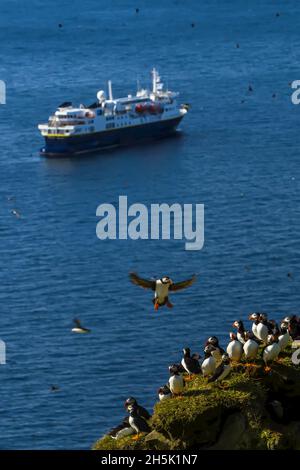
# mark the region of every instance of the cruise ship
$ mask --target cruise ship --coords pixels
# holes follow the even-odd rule
[[[152,73],[152,90],[138,88],[136,95],[129,95],[124,98],[113,99],[112,82],[108,81],[108,98],[103,90],[98,91],[96,102],[87,107],[82,104],[78,107],[74,107],[71,102],[65,102],[60,105],[54,114],[50,116],[47,123],[37,125],[45,141],[45,145],[41,150],[41,155],[50,156],[67,156],[96,151],[101,149],[132,144],[150,139],[155,139],[163,137],[174,132],[182,119],[188,111],[188,104],[178,104],[177,98],[179,94],[165,89],[158,72],[153,68]]]

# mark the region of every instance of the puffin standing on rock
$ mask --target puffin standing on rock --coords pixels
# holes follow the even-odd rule
[[[213,352],[217,350],[216,349],[212,344],[208,344],[204,349],[205,357],[201,365],[202,373],[205,378],[214,374],[216,369],[216,360],[213,355]]]
[[[168,385],[167,384],[158,389],[158,396],[160,401],[163,401],[172,397],[172,394],[170,389]]]
[[[212,336],[208,338],[205,344],[205,347],[209,345],[213,346],[213,348],[211,352],[211,354],[214,358],[216,362],[216,366],[220,365],[222,361],[222,355],[225,354],[225,350],[219,345],[219,340],[216,336]]]
[[[249,320],[253,320],[252,330],[255,336],[261,341],[265,343],[267,342],[267,340],[269,332],[268,327],[267,325],[261,322],[261,316],[265,314],[255,313],[253,313],[249,315]]]
[[[278,338],[278,342],[281,350],[282,351],[287,347],[291,338],[288,329],[288,324],[284,322],[282,322],[280,326],[280,333]]]
[[[194,283],[196,279],[196,275],[194,275],[190,278],[184,281],[174,283],[170,277],[166,276],[162,277],[161,279],[153,280],[144,279],[140,277],[135,273],[130,273],[129,275],[132,283],[146,289],[150,289],[155,292],[153,302],[155,310],[157,310],[161,307],[165,305],[172,309],[173,305],[169,300],[169,291],[174,292],[185,288],[190,286]]]
[[[137,434],[131,439],[136,440],[138,440],[140,436],[140,433],[148,433],[150,432],[150,428],[148,424],[144,418],[140,416],[139,412],[138,411],[137,406],[136,406],[132,404],[128,406],[129,418],[129,423],[131,427],[135,432]]]
[[[182,376],[179,372],[177,365],[173,365],[169,367],[170,376],[169,381],[169,387],[171,392],[174,397],[180,397],[184,389],[184,381]]]
[[[270,363],[277,359],[279,354],[281,350],[278,342],[278,338],[277,338],[273,335],[269,335],[267,339],[267,345],[264,350],[263,353],[263,360],[266,366]]]
[[[220,365],[217,368],[213,376],[208,379],[208,383],[216,382],[220,382],[226,378],[229,374],[231,370],[230,359],[228,355],[224,354],[222,357],[222,361]]]
[[[133,434],[135,430],[131,426],[129,422],[129,418],[127,415],[123,420],[121,424],[113,428],[108,434],[108,435],[114,439],[119,439],[126,436]],[[136,398],[130,397],[125,401],[124,406],[127,412],[129,412],[129,407],[133,406],[135,407],[135,411],[143,420],[147,420],[151,417],[147,410],[138,404]]]
[[[252,360],[256,359],[259,347],[258,343],[255,339],[255,337],[252,331],[247,331],[245,334],[246,341],[244,345],[243,344],[243,349],[245,356],[246,360]]]
[[[230,341],[227,347],[227,353],[229,357],[232,361],[239,362],[241,359],[243,352],[243,344],[237,339],[237,335],[231,332],[229,335],[230,335]]]
[[[199,361],[200,357],[198,354],[194,354],[191,356],[190,348],[184,348],[183,350],[183,354],[184,354],[182,359],[181,364],[186,372],[190,375],[189,376],[190,380],[192,375],[200,374],[201,372],[201,367]]]
[[[245,330],[244,324],[242,320],[235,320],[232,326],[237,329],[237,338],[243,345],[246,341],[245,336],[246,331]]]

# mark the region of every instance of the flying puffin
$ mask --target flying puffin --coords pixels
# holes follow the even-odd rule
[[[198,354],[194,354],[191,356],[190,348],[184,348],[183,350],[183,354],[184,354],[182,359],[181,364],[185,370],[189,375],[190,376],[194,374],[200,374],[201,372],[201,367],[199,363],[200,356]]]
[[[158,389],[158,396],[160,401],[162,401],[168,399],[172,397],[172,394],[170,389],[168,385],[167,384]]]
[[[148,424],[144,418],[140,416],[139,412],[138,411],[137,406],[130,404],[127,409],[127,410],[129,414],[129,424],[136,434],[132,439],[136,440],[140,438],[140,433],[146,433],[150,432],[150,428]]]
[[[230,341],[227,347],[227,353],[230,359],[233,361],[239,362],[241,359],[243,352],[243,344],[237,339],[237,335],[231,332],[229,335],[230,337]]]
[[[230,359],[228,355],[224,354],[222,357],[222,361],[220,365],[217,368],[213,376],[208,379],[208,383],[215,382],[220,382],[226,378],[230,372],[231,370]]]
[[[232,326],[237,329],[237,339],[243,344],[246,342],[245,337],[245,329],[244,324],[242,320],[235,320]]]
[[[212,344],[208,344],[205,348],[204,350],[205,356],[201,366],[203,376],[206,377],[210,376],[214,374],[216,370],[216,360],[213,356],[212,354],[216,349]]]
[[[212,345],[214,348],[211,353],[211,354],[214,358],[216,362],[216,366],[220,365],[222,360],[222,355],[225,354],[225,350],[219,345],[219,340],[216,336],[212,336],[208,338],[205,344],[205,347],[209,345]]]
[[[273,335],[269,335],[267,339],[267,345],[264,350],[263,353],[263,362],[264,360],[266,366],[273,361],[277,359],[280,352],[280,347],[278,341],[278,339]]]
[[[264,342],[265,343],[267,342],[267,338],[269,333],[268,326],[261,322],[261,315],[263,314],[257,313],[253,313],[249,315],[249,320],[253,320],[252,330],[254,334],[259,340]]]
[[[75,325],[75,327],[73,327],[71,331],[75,333],[90,333],[91,330],[83,327],[81,324],[80,320],[75,318],[73,321]]]
[[[179,372],[177,367],[174,365],[169,367],[170,376],[168,384],[171,392],[173,396],[180,396],[184,389],[184,381],[182,376]]]
[[[246,341],[243,346],[243,350],[245,355],[246,360],[254,360],[257,356],[259,345],[257,341],[255,340],[255,336],[252,331],[248,331],[245,333],[245,337]]]
[[[135,273],[130,273],[130,279],[133,284],[137,285],[146,289],[150,289],[155,292],[153,302],[155,310],[165,305],[170,308],[174,306],[169,300],[169,291],[174,292],[185,288],[190,286],[194,283],[196,279],[196,275],[194,275],[190,278],[184,281],[179,282],[175,283],[167,276],[165,276],[160,279],[154,280],[150,280],[141,278]]]

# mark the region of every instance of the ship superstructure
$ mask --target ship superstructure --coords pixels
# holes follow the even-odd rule
[[[103,90],[97,92],[97,101],[88,107],[82,105],[74,108],[71,102],[65,102],[60,105],[53,115],[49,117],[48,124],[39,124],[38,128],[45,139],[45,146],[40,152],[45,155],[52,156],[75,154],[93,151],[107,147],[126,145],[145,139],[158,138],[175,131],[180,121],[187,112],[188,106],[177,104],[178,93],[166,90],[157,71],[152,69],[152,90],[138,89],[135,96],[129,95],[124,98],[113,99],[112,82],[108,81],[108,98]]]

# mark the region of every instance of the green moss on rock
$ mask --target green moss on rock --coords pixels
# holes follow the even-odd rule
[[[157,403],[154,408],[154,412],[149,424],[152,430],[148,435],[143,435],[138,441],[134,441],[131,436],[119,440],[115,440],[107,436],[97,441],[93,448],[97,450],[116,450],[157,449],[161,450],[190,449],[299,449],[300,445],[300,412],[293,414],[293,406],[297,407],[300,397],[300,369],[291,363],[291,351],[286,351],[279,360],[267,371],[261,362],[249,365],[243,362],[232,367],[232,371],[226,380],[220,384],[209,384],[205,378],[199,376],[186,384],[186,388],[181,398],[174,398]],[[272,400],[277,400],[288,410],[286,421],[282,422],[274,416],[268,407]]]

